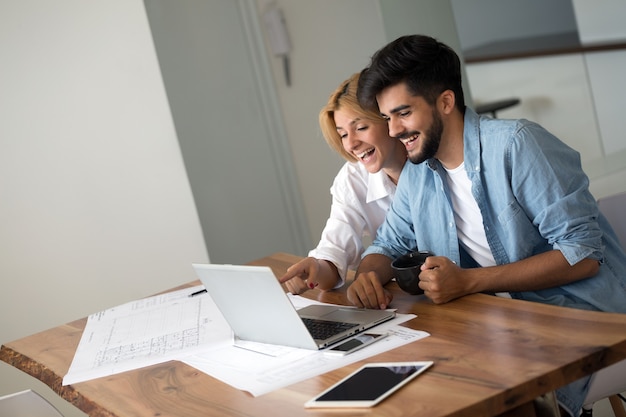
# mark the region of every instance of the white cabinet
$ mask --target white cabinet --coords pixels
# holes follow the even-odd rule
[[[510,98],[520,98],[520,105],[496,112],[499,118],[525,118],[538,122],[580,153],[584,169],[590,177],[592,191],[597,198],[626,190],[626,136],[623,132],[623,110],[626,105],[626,27],[623,22],[626,17],[626,0],[567,0],[551,3],[551,8],[544,10],[545,2],[515,2],[511,0],[500,5],[504,10],[494,9],[493,3],[486,0],[451,0],[461,39],[465,41],[466,72],[474,105]],[[498,23],[512,19],[483,19],[486,10],[492,10],[501,17],[520,16],[505,29]],[[533,10],[541,10],[542,19],[535,19]]]
[[[465,65],[475,104],[517,96],[521,101],[519,105],[498,112],[498,118],[525,118],[539,123],[566,143],[580,152],[584,163],[589,162],[602,157],[602,148],[600,136],[596,121],[592,95],[588,83],[583,54],[571,54],[542,57],[491,61]]]
[[[498,118],[525,118],[538,122],[566,143],[581,153],[583,167],[590,178],[592,191],[597,198],[626,190],[626,135],[624,131],[623,110],[626,106],[626,48],[611,51],[589,52],[516,59],[500,60],[465,64],[474,104],[514,97],[521,99],[519,105],[498,112]]]

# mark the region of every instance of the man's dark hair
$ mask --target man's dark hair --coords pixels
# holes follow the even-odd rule
[[[456,107],[463,113],[465,108],[464,96],[462,86],[461,67],[458,55],[448,46],[431,37],[423,35],[407,35],[399,38],[388,44],[373,55],[369,66],[363,70],[359,79],[357,96],[362,107],[378,111],[376,96],[386,88],[397,84],[401,82],[405,82],[411,94],[423,97],[429,104],[434,105],[438,96],[444,91],[449,89],[455,93]]]

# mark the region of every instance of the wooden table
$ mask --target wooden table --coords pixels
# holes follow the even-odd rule
[[[304,410],[304,402],[360,366],[360,362],[255,398],[180,362],[174,361],[68,386],[61,386],[62,379],[68,370],[86,323],[85,318],[3,345],[0,349],[0,359],[44,382],[62,397],[92,417],[107,416],[129,417],[134,416],[338,416],[465,416],[469,417],[535,415],[530,402],[535,398],[626,357],[626,315],[589,312],[476,294],[442,305],[435,305],[423,296],[413,296],[403,293],[393,282],[387,286],[394,294],[393,306],[400,313],[413,313],[418,316],[404,325],[429,332],[431,336],[371,358],[367,361],[433,360],[435,366],[373,409],[342,412],[331,410]],[[250,263],[254,265],[268,265],[278,277],[300,257],[279,253]],[[346,303],[345,290],[322,293],[313,289],[304,295],[326,302]],[[180,287],[199,285],[198,280]]]

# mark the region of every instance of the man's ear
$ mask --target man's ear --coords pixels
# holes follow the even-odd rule
[[[455,106],[455,95],[453,91],[448,89],[442,92],[439,97],[437,101],[437,105],[439,110],[442,114],[450,114],[454,110]]]

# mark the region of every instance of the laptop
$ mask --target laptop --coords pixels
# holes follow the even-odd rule
[[[260,266],[205,264],[193,264],[196,274],[232,329],[236,339],[315,350],[319,350],[395,317],[395,312],[382,310],[365,309],[328,305],[312,305],[296,310],[270,267]],[[307,326],[318,327],[332,327],[334,332],[323,335],[313,335]]]

